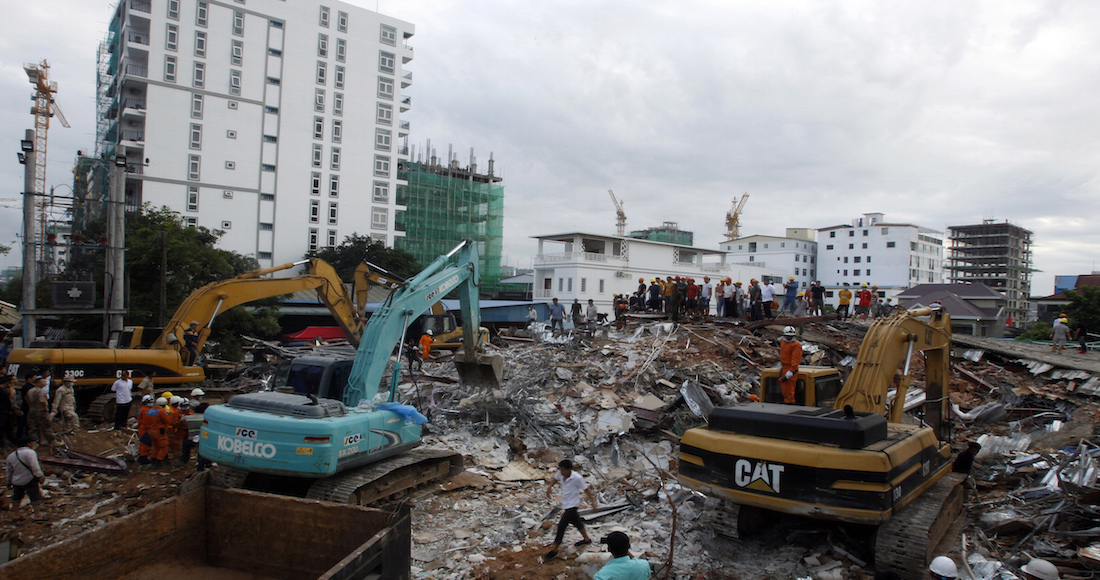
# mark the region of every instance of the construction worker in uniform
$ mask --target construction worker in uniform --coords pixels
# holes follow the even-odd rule
[[[178,407],[178,417],[174,427],[172,446],[176,450],[176,459],[181,466],[187,464],[190,456],[190,448],[188,447],[186,455],[182,452],[190,437],[189,426],[187,419],[193,412],[190,404],[190,400],[186,398],[181,398]]]
[[[168,451],[167,457],[169,460],[177,458],[180,455],[182,442],[178,438],[179,423],[182,415],[179,408],[182,398],[178,396],[172,396],[169,400],[169,404],[164,408],[167,416],[167,425]]]
[[[849,310],[852,297],[852,292],[848,289],[849,284],[844,282],[844,286],[838,293],[839,303],[837,311],[838,318],[845,321],[849,316]]]
[[[676,284],[672,276],[667,276],[665,281],[662,285],[663,311],[667,314],[671,312],[670,310],[673,297],[676,288]]]
[[[783,397],[786,404],[796,404],[796,389],[797,377],[802,356],[802,347],[796,338],[796,329],[792,326],[786,326],[783,331],[783,335],[780,341],[780,380]]]
[[[154,400],[154,396],[147,394],[142,397],[142,401],[137,418],[138,422],[139,462],[139,469],[143,470],[147,468],[150,462],[150,454],[152,449],[153,439],[150,433],[151,419],[148,412],[153,408]]]
[[[165,409],[168,405],[168,399],[161,397],[155,400],[155,406],[148,411],[149,423],[148,433],[152,440],[150,453],[153,467],[160,469],[168,452],[168,416]]]
[[[434,332],[429,329],[421,337],[419,341],[421,360],[429,360],[431,347],[434,342]]]

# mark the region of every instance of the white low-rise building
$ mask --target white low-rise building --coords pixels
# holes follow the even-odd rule
[[[721,276],[742,281],[746,288],[750,279],[762,279],[766,276],[779,278],[780,269],[727,263],[725,251],[626,237],[576,232],[532,237],[538,240],[538,253],[534,261],[534,300],[548,302],[555,297],[565,305],[578,298],[583,304],[592,299],[601,312],[611,312],[614,294],[632,294],[637,290],[640,277],[648,284],[651,279],[672,276],[691,277],[701,284],[704,276],[709,276],[715,285]]]
[[[787,228],[785,237],[754,235],[725,241],[720,244],[720,248],[726,252],[728,263],[762,268],[779,273],[783,282],[793,276],[801,289],[805,289],[815,280],[816,272],[817,243],[814,239],[814,230],[805,228]]]

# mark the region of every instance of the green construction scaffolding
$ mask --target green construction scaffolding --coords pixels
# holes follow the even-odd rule
[[[422,264],[429,264],[467,238],[477,244],[481,274],[480,292],[494,292],[502,290],[500,282],[502,275],[501,264],[503,240],[503,188],[500,177],[489,174],[480,174],[453,165],[449,167],[411,162],[403,162],[399,165],[398,178],[408,183],[397,187],[397,203],[406,207],[405,212],[398,212],[395,218],[397,231],[405,231],[405,236],[396,238],[395,247],[410,253]]]

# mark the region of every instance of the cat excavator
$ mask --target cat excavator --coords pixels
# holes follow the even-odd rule
[[[833,401],[831,408],[761,402],[714,409],[705,427],[687,430],[681,441],[678,479],[687,487],[737,506],[737,532],[742,537],[760,528],[775,512],[876,527],[874,553],[876,570],[889,569],[905,578],[922,579],[939,542],[963,510],[963,476],[951,472],[951,452],[947,420],[951,331],[949,315],[937,306],[914,308],[873,322],[862,343],[853,370],[836,395],[834,378],[815,368],[800,380],[805,400]],[[920,424],[903,423],[903,407],[910,380],[911,361],[916,351],[925,354],[925,400]],[[816,390],[815,375],[830,377]],[[897,389],[887,409],[890,387]]]

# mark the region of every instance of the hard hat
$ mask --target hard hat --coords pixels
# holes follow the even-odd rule
[[[168,400],[164,397],[160,397],[156,399],[155,404],[157,406],[162,407],[168,404]]]
[[[429,336],[434,336],[434,332],[430,329],[426,331],[426,334]]]
[[[753,278],[754,279],[750,279],[750,283],[754,283],[758,281],[757,280]]]
[[[190,392],[191,397],[197,397],[205,395],[205,392],[200,388],[195,388]]]
[[[192,320],[190,323],[190,325],[198,325],[199,323],[198,321]]]
[[[169,399],[169,403],[173,406],[178,406],[178,405],[182,400],[182,398],[178,396],[173,396]]]
[[[185,399],[180,403],[179,407],[180,409],[185,410],[190,408],[190,402],[186,399]]]
[[[789,278],[790,280],[794,280],[795,278],[794,276],[790,276]]]
[[[742,282],[740,281],[738,281],[734,284],[737,285],[742,285]]]
[[[786,336],[795,336],[797,333],[796,329],[792,326],[786,326],[783,330],[783,335]]]
[[[644,278],[639,278],[638,281],[640,282],[644,282]]]
[[[870,285],[867,283],[863,283],[862,282],[861,287],[867,287]]]
[[[804,296],[804,292],[798,292],[797,295],[797,297],[802,297]]]
[[[709,276],[704,276],[703,279],[706,280],[710,280]]]
[[[173,395],[170,391],[165,391],[161,396],[167,399],[169,399],[174,396]]]
[[[951,579],[955,579],[958,575],[957,566],[951,559],[945,556],[939,556],[933,559],[929,567],[929,571],[940,578]]]
[[[185,397],[182,397],[180,403],[181,406],[188,405],[190,404],[190,399]]]
[[[142,404],[146,404],[150,403],[154,401],[154,397],[151,395],[144,395],[142,398]]]
[[[1020,570],[1040,580],[1060,580],[1060,575],[1057,567],[1048,561],[1041,559],[1032,559]]]
[[[888,302],[892,301],[892,298],[888,297],[889,298],[886,298],[887,303]]]

